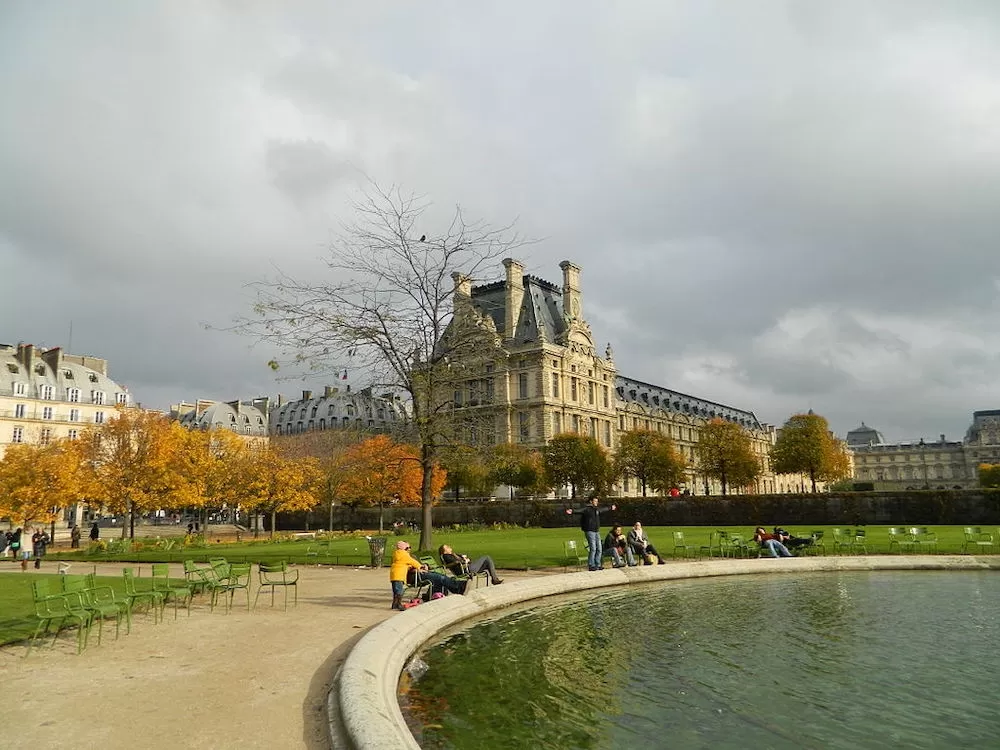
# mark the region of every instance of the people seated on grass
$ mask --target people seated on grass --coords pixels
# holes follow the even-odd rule
[[[410,554],[410,544],[405,541],[398,541],[393,554],[390,569],[390,579],[393,595],[391,609],[404,610],[402,598],[406,584],[416,585],[419,576],[420,580],[429,581],[432,586],[432,593],[442,593],[446,591],[450,593],[464,594],[467,586],[467,581],[460,581],[444,574],[430,571],[418,560]]]
[[[773,534],[768,533],[763,527],[756,527],[753,540],[761,546],[761,548],[766,549],[772,558],[783,557],[792,557],[791,553],[785,545]]]
[[[797,537],[790,534],[781,527],[774,527],[772,535],[780,542],[791,551],[807,546],[812,545],[814,541],[812,537]]]
[[[626,537],[620,525],[614,525],[605,538],[603,545],[603,552],[612,558],[613,567],[633,566],[637,565],[635,557]]]
[[[645,564],[653,564],[654,560],[661,564],[665,563],[662,557],[650,542],[640,522],[636,521],[627,536],[628,545],[636,556],[637,560],[641,560]]]
[[[452,547],[443,543],[439,548],[439,557],[443,566],[456,576],[461,576],[465,575],[474,576],[483,571],[488,573],[491,585],[503,584],[503,579],[498,577],[493,559],[489,555],[481,556],[472,561],[468,555],[454,553]]]

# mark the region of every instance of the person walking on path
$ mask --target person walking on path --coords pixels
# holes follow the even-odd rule
[[[48,533],[44,529],[38,528],[32,536],[32,553],[34,560],[34,568],[39,570],[42,557],[46,554],[46,550],[50,540]]]
[[[91,541],[98,541],[100,533],[99,527],[96,521],[92,525],[90,532],[89,537]]]
[[[22,537],[22,528],[18,527],[10,536],[9,547],[11,551],[11,555],[15,562],[22,557],[21,553]],[[22,561],[22,570],[26,568],[26,561]]]
[[[601,570],[603,566],[602,561],[602,543],[600,533],[600,512],[605,511],[614,511],[618,508],[614,503],[609,507],[600,507],[598,495],[592,495],[589,500],[589,504],[578,510],[568,507],[565,511],[567,515],[578,513],[581,517],[581,528],[587,540],[588,550],[588,569],[592,571]]]
[[[71,528],[71,548],[79,548],[80,544],[81,535],[81,531],[78,524],[74,523]]]

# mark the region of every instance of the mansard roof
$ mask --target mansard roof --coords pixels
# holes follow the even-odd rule
[[[862,422],[860,426],[849,431],[846,436],[846,442],[849,447],[871,446],[884,444],[884,439],[880,432]]]
[[[671,412],[707,419],[717,418],[736,423],[746,428],[760,430],[764,428],[753,412],[732,407],[619,375],[615,379],[615,387],[619,398],[627,403],[638,403],[645,406],[658,408]]]
[[[553,342],[566,331],[567,326],[563,315],[562,290],[552,283],[532,275],[523,275],[522,280],[524,295],[513,338],[515,344],[534,342],[540,339]],[[492,318],[497,330],[505,333],[506,305],[506,282],[500,281],[472,288],[471,296],[473,304],[481,313]]]

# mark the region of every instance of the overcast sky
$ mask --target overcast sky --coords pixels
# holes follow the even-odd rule
[[[301,275],[321,272],[324,248],[365,175],[405,187],[499,225],[516,217],[521,232],[543,240],[524,251],[528,272],[561,284],[560,260],[571,259],[583,268],[584,309],[601,351],[610,340],[621,374],[750,410],[771,424],[810,408],[828,417],[839,435],[864,420],[893,440],[962,436],[974,410],[1000,407],[1000,2],[947,0],[532,2],[44,2],[0,3],[0,342],[60,346],[109,359],[112,376],[146,406],[161,408],[181,399],[293,395],[315,383],[278,382],[266,365],[273,353],[218,328],[251,309],[247,282],[271,276],[275,265]]]

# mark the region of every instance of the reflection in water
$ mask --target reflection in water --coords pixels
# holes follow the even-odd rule
[[[400,698],[416,735],[424,748],[603,748],[615,746],[690,748],[824,748],[997,746],[1000,724],[994,696],[1000,684],[1000,657],[994,646],[1000,634],[1000,577],[993,573],[882,572],[827,574],[673,582],[599,592],[586,598],[562,599],[481,623],[450,637],[423,655],[431,667],[427,675]]]

